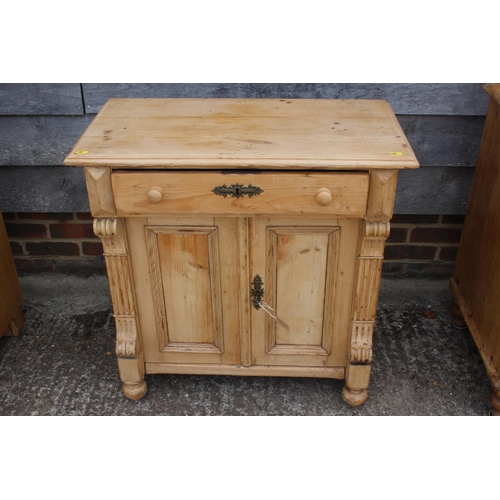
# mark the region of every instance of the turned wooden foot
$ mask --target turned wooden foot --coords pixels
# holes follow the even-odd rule
[[[123,383],[122,385],[123,393],[127,398],[135,401],[139,400],[143,398],[147,391],[147,385],[145,381],[140,382],[142,383]]]
[[[147,391],[147,385],[144,379],[145,372],[142,351],[138,358],[117,358],[121,381],[123,385],[122,386],[123,394],[129,399],[136,401],[142,399]]]
[[[360,406],[366,402],[368,397],[368,393],[366,389],[354,390],[350,389],[346,386],[344,386],[341,393],[343,399],[349,406],[354,407]]]
[[[458,305],[454,302],[450,305],[450,310],[453,316],[452,323],[455,328],[460,329],[465,329],[468,327],[467,326],[462,313]]]
[[[493,408],[490,412],[490,415],[495,416],[500,416],[500,394],[499,394],[494,391],[491,394],[490,401]]]

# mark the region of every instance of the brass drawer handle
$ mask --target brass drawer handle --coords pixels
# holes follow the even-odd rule
[[[217,195],[222,196],[225,198],[229,195],[233,198],[240,198],[246,195],[250,198],[260,194],[264,191],[260,188],[250,184],[246,187],[242,184],[237,183],[230,186],[223,185],[215,187],[212,192]]]

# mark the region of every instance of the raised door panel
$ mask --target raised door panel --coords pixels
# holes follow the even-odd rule
[[[164,352],[182,352],[223,353],[223,341],[221,333],[222,315],[220,300],[220,277],[218,271],[218,231],[216,227],[206,226],[177,227],[172,226],[145,226],[149,260],[150,272],[154,293],[154,302],[159,345],[160,350]]]
[[[238,331],[234,331],[234,305],[224,318],[223,310],[227,305],[228,295],[235,295],[227,289],[234,286],[234,279],[229,282],[226,276],[236,271],[235,277],[237,281],[237,248],[226,244],[227,238],[234,238],[238,221],[227,221],[210,218],[193,220],[180,218],[176,220],[156,218],[154,220],[140,219],[136,222],[127,220],[130,234],[129,244],[135,247],[131,253],[134,261],[133,265],[142,266],[142,272],[135,270],[134,277],[141,315],[140,319],[147,362],[178,363],[224,363],[231,364],[239,362]],[[226,342],[228,336],[232,337]]]
[[[347,278],[352,275],[355,263],[358,228],[356,222],[332,220],[328,226],[319,220],[298,219],[291,224],[269,219],[251,220],[252,274],[262,276],[264,283],[263,307],[252,309],[252,339],[253,363],[262,365],[319,366],[344,366],[351,308],[352,287]],[[343,289],[339,291],[339,282]]]

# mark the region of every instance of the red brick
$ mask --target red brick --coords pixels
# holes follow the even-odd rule
[[[442,218],[442,223],[445,224],[463,224],[465,219],[465,215],[443,215]]]
[[[390,234],[387,240],[387,242],[405,242],[407,237],[407,228],[392,228],[391,226]]]
[[[52,238],[69,238],[73,239],[84,238],[97,238],[94,234],[92,224],[63,224],[50,224],[50,231]]]
[[[24,253],[21,245],[17,242],[15,242],[11,241],[10,243],[11,251],[13,255],[23,255],[23,253]]]
[[[21,219],[40,220],[73,220],[73,213],[18,213],[18,217]]]
[[[82,220],[92,220],[93,218],[91,214],[92,213],[76,213],[76,218]]]
[[[454,246],[456,247],[442,247],[439,253],[439,260],[444,261],[455,261],[458,253],[458,246]]]
[[[3,219],[6,220],[15,220],[15,213],[5,212],[3,212],[2,215]]]
[[[99,242],[82,242],[82,249],[83,255],[94,256],[102,256],[103,254],[103,248],[101,243]]]
[[[76,256],[80,255],[80,251],[78,245],[72,242],[60,242],[47,241],[43,242],[26,242],[26,250],[28,255],[38,255],[43,256],[48,255],[71,256]]]
[[[28,223],[24,224],[16,223],[5,223],[7,233],[10,238],[24,238],[28,239],[33,238],[47,238],[47,231],[45,226],[41,224],[32,224]]]
[[[433,260],[437,250],[437,247],[433,246],[411,245],[387,245],[385,248],[384,258],[388,260]]]
[[[391,223],[398,224],[424,224],[437,223],[440,215],[399,215],[395,214],[391,220]]]
[[[460,228],[424,227],[418,227],[413,229],[410,235],[410,242],[433,242],[460,243],[461,230]]]

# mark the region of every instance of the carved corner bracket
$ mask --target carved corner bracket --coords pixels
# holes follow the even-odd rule
[[[93,228],[95,235],[101,239],[105,256],[112,255],[127,255],[124,220],[120,218],[94,218],[93,223]]]
[[[93,230],[96,236],[100,238],[110,238],[116,235],[117,231],[118,219],[116,218],[93,218]]]
[[[136,317],[134,316],[124,317],[115,315],[115,320],[117,333],[116,344],[116,353],[118,357],[138,357],[137,326]]]
[[[360,257],[377,258],[382,259],[384,254],[385,242],[390,233],[390,222],[373,222],[365,221],[365,231],[362,243]]]
[[[370,364],[372,360],[372,340],[374,324],[373,322],[353,322],[352,325],[351,336],[351,340],[350,363],[355,364]]]

